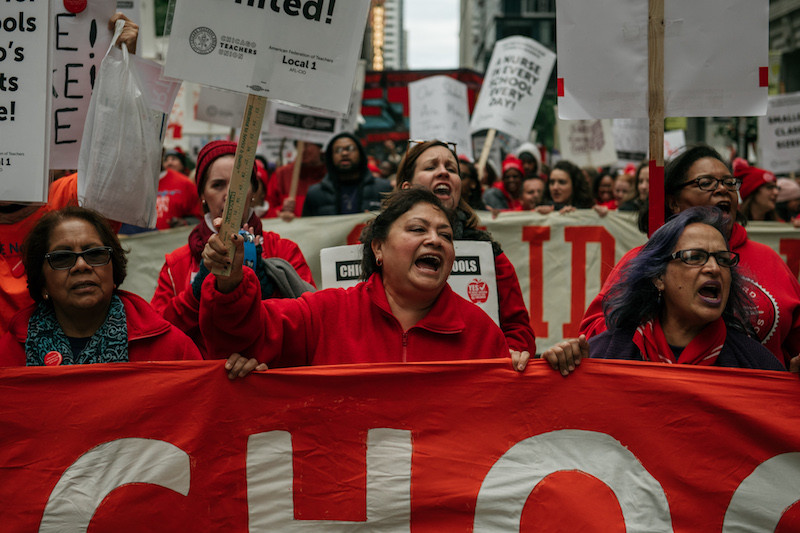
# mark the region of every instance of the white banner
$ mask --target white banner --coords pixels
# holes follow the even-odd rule
[[[332,136],[342,131],[342,119],[335,114],[288,105],[275,102],[269,102],[264,121],[264,130],[272,137],[282,137],[325,145]]]
[[[552,51],[530,38],[519,36],[512,36],[496,42],[492,55],[473,114],[470,126],[471,133],[492,128],[506,133],[518,139],[528,139],[550,76],[556,56]]]
[[[433,76],[408,84],[409,98],[409,135],[411,139],[422,140],[436,139],[456,143],[458,155],[463,154],[473,160],[472,141],[469,131],[469,110],[466,84],[447,76]]]
[[[515,267],[540,350],[548,348],[565,337],[574,336],[586,307],[596,295],[614,264],[629,250],[644,243],[647,237],[636,229],[636,214],[615,211],[602,218],[592,210],[579,210],[565,215],[524,212],[507,212],[494,219],[487,212],[481,212],[481,222],[499,243]],[[264,230],[275,232],[299,245],[318,285],[322,285],[320,251],[325,248],[356,243],[365,223],[376,215],[364,214],[303,218],[287,223],[277,219],[263,219]],[[124,246],[130,248],[129,264],[137,266],[129,269],[123,288],[135,292],[148,300],[152,297],[165,254],[186,244],[191,227],[135,235],[124,239]],[[748,234],[751,239],[769,246],[779,253],[796,275],[800,272],[800,231],[788,224],[763,222],[748,224]]]
[[[568,121],[558,120],[559,146],[562,158],[570,161],[581,167],[587,166],[594,167],[609,166],[617,163],[617,155],[611,120],[607,119],[597,119],[595,120],[588,120]]]
[[[0,197],[3,201],[24,202],[43,202],[47,201],[49,164],[48,157],[49,109],[50,97],[45,88],[50,87],[49,50],[49,11],[47,2],[28,2],[4,7],[2,20],[3,40],[0,44],[0,133]]]
[[[766,116],[759,118],[759,129],[758,133],[759,145],[759,166],[776,173],[800,172],[800,92],[789,94],[770,96]]]
[[[108,28],[108,23],[116,8],[116,0],[88,0],[86,9],[76,15],[67,11],[62,0],[50,0],[52,25],[51,29],[53,53],[51,60],[52,78],[52,95],[50,149],[50,169],[76,169],[85,120],[96,74],[111,40],[112,33]]]
[[[667,117],[702,116],[762,115],[766,112],[768,55],[768,21],[769,5],[767,0],[729,0],[725,2],[698,2],[694,0],[673,0],[665,3],[664,73],[665,109]],[[648,62],[648,0],[608,0],[601,2],[556,2],[556,8],[559,87],[563,88],[559,103],[559,117],[565,119],[610,118],[647,118]]]
[[[260,0],[177,0],[169,44],[166,71],[169,76],[244,93],[249,93],[297,104],[333,111],[342,114],[347,113],[359,54],[370,4],[369,0],[288,0],[284,2]]]

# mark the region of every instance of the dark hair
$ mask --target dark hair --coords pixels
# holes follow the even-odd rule
[[[413,187],[406,189],[402,189],[392,193],[384,199],[381,213],[366,226],[362,232],[361,239],[363,250],[361,265],[361,279],[366,280],[375,272],[380,272],[381,268],[377,263],[376,258],[371,246],[373,241],[384,242],[387,238],[392,224],[404,214],[419,203],[427,203],[442,211],[446,216],[451,227],[455,226],[454,214],[445,208],[439,199],[430,190],[420,187]]]
[[[535,167],[532,173],[538,173],[539,169],[539,163],[535,156],[530,152],[524,151],[519,153],[518,158],[524,163],[534,163]]]
[[[202,197],[210,169],[215,161],[224,156],[230,155],[235,157],[238,144],[232,141],[216,140],[208,143],[201,149],[197,157],[197,164],[195,178],[198,192],[198,196]],[[259,185],[259,180],[254,160],[253,168],[250,177],[250,186],[253,192],[258,191]],[[204,212],[209,212],[208,207],[204,201],[202,205]]]
[[[554,165],[551,171],[551,175],[553,170],[560,170],[568,174],[572,185],[572,195],[567,205],[571,205],[577,208],[590,208],[594,203],[588,184],[582,170],[578,166],[567,160],[561,160]],[[548,180],[548,185],[545,189],[544,196],[545,203],[553,203]]]
[[[752,215],[753,205],[755,201],[756,191],[765,185],[761,185],[743,201],[738,211],[748,220],[753,220]],[[763,220],[768,221],[777,221],[786,220],[779,216],[777,209],[777,202],[776,207],[766,213]]]
[[[600,172],[593,178],[592,187],[592,196],[596,203],[600,201],[599,195],[599,191],[601,183],[605,177],[609,177],[612,181],[612,187],[615,180],[613,175],[609,172],[604,169],[604,171]]]
[[[658,316],[662,311],[663,306],[658,297],[659,292],[652,281],[665,273],[675,247],[686,227],[691,224],[699,223],[708,225],[719,231],[729,248],[726,232],[729,219],[728,215],[713,207],[695,206],[682,211],[655,232],[636,256],[623,268],[620,278],[603,299],[603,306],[606,323],[609,329],[623,328],[632,329]],[[731,269],[731,283],[729,297],[722,316],[727,326],[749,333],[748,317],[753,306],[747,300],[744,292],[741,288],[742,281],[736,267]]]
[[[679,196],[687,177],[689,170],[694,163],[703,158],[712,158],[716,159],[728,167],[720,154],[713,148],[704,144],[697,144],[689,147],[666,163],[664,170],[664,207],[665,219],[669,220],[674,214],[669,204]],[[638,224],[641,231],[647,233],[649,228],[649,206],[645,205],[640,212]],[[744,225],[746,220],[738,211],[734,214],[736,221]]]
[[[43,269],[45,261],[45,254],[49,252],[49,246],[51,234],[62,222],[72,219],[87,221],[97,232],[103,244],[112,248],[111,262],[113,269],[113,282],[117,287],[121,285],[126,276],[127,259],[116,233],[112,230],[105,217],[91,209],[74,206],[69,206],[57,211],[50,212],[42,217],[33,228],[24,241],[22,248],[22,257],[27,277],[27,283],[29,294],[34,301],[40,304],[43,300],[42,291],[45,285],[45,281]]]

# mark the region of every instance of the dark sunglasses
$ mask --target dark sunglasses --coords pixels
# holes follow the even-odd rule
[[[108,246],[102,246],[88,249],[81,252],[77,252],[62,250],[50,252],[45,254],[45,258],[52,269],[57,270],[64,270],[72,268],[76,263],[78,257],[82,257],[85,263],[91,266],[104,266],[110,262],[112,253],[112,248]]]

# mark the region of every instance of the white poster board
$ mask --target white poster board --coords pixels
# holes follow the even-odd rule
[[[665,117],[702,116],[761,115],[766,111],[768,54],[768,21],[769,5],[767,0],[728,0],[724,2],[698,2],[694,0],[672,0],[665,3],[664,72]],[[559,117],[565,119],[610,118],[648,118],[647,98],[648,82],[648,0],[605,0],[601,2],[556,2],[557,46],[559,57],[558,76],[563,95],[559,97]]]
[[[369,0],[288,0],[284,2],[217,0],[177,0],[169,43],[166,72],[170,76],[212,86],[345,114],[348,110],[356,68],[370,4]]]
[[[494,257],[491,243],[482,241],[454,241],[455,259],[448,283],[453,291],[482,309],[499,325],[499,312]],[[357,244],[321,249],[320,256],[322,288],[347,288],[358,284],[361,274],[361,262],[363,245]]]
[[[408,84],[410,109],[409,114],[410,127],[409,135],[412,140],[439,140],[456,143],[457,152],[473,159],[471,136],[469,134],[469,114],[467,85],[448,76],[433,76]]]
[[[264,121],[264,130],[272,137],[282,137],[325,145],[332,136],[342,131],[342,119],[335,114],[273,102],[269,102]]]
[[[108,28],[108,23],[116,8],[116,0],[88,0],[86,10],[74,15],[65,9],[63,0],[50,0],[52,25],[51,29],[53,53],[51,58],[52,80],[52,96],[50,146],[50,169],[76,169],[84,125],[96,73],[110,43],[112,33]]]
[[[122,13],[139,26],[142,27],[141,6],[141,0],[116,0],[116,11]],[[149,23],[154,25],[154,20]]]
[[[486,129],[496,129],[518,139],[528,139],[550,76],[556,57],[554,53],[544,46],[530,38],[519,36],[512,36],[496,42],[492,55],[473,114],[470,126],[471,134]]]
[[[622,166],[631,163],[638,165],[647,158],[649,146],[649,121],[646,119],[614,119],[612,123],[612,130],[616,146],[618,163]]]
[[[673,130],[664,132],[664,156],[665,160],[669,160],[680,152],[686,146],[685,131],[683,130]]]
[[[609,166],[617,163],[617,155],[611,120],[607,119],[567,121],[558,120],[559,145],[562,159],[568,160],[581,167],[586,166],[594,167]]]
[[[14,5],[13,16],[5,19],[2,35],[9,39],[0,45],[0,133],[0,200],[17,202],[46,202],[48,190],[48,161],[49,93],[42,89],[50,86],[50,70],[48,66],[49,9],[47,2],[27,2]],[[5,9],[4,13],[12,11],[10,7]]]
[[[233,128],[237,128],[241,127],[247,98],[244,94],[207,87],[201,87],[196,109],[195,119]]]
[[[800,172],[800,92],[789,94],[770,96],[766,116],[759,118],[759,166],[778,174],[781,173]]]

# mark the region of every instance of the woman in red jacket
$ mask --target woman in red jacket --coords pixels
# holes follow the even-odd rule
[[[11,320],[8,333],[0,339],[0,366],[51,366],[78,364],[167,360],[200,359],[200,353],[189,338],[154,312],[144,300],[133,294],[117,289],[126,276],[126,259],[118,238],[103,217],[94,211],[78,207],[68,207],[44,216],[31,231],[23,246],[23,261],[28,277],[29,292],[34,304],[22,310]]]
[[[206,215],[190,234],[188,244],[168,254],[160,273],[156,290],[150,303],[166,320],[177,326],[194,340],[204,357],[206,352],[198,326],[198,302],[192,289],[192,283],[200,270],[201,253],[209,237],[217,232],[211,221],[222,216],[232,173],[237,144],[230,141],[213,141],[203,147],[197,157],[196,176],[198,192]],[[260,220],[251,210],[245,210],[246,221],[255,235],[261,237],[262,257],[266,259],[283,259],[312,289],[314,284],[311,272],[297,244],[272,232],[263,232]],[[272,284],[263,297],[284,297],[289,295],[281,292],[279,286]],[[257,189],[258,179],[255,168],[251,176],[250,196]]]
[[[305,294],[297,299],[277,299],[261,301],[253,295],[257,281],[251,269],[241,269],[242,237],[233,235],[236,250],[230,276],[209,275],[203,283],[200,310],[200,324],[210,353],[216,355],[231,354],[226,366],[230,378],[242,377],[256,368],[308,365],[389,362],[413,362],[508,357],[509,350],[502,332],[481,309],[455,294],[447,283],[454,257],[452,221],[437,198],[430,191],[416,188],[395,193],[386,201],[384,210],[365,231],[362,275],[366,281],[348,289],[331,289]],[[210,267],[227,265],[225,249],[219,236],[211,236],[203,254],[203,259]],[[512,360],[518,371],[524,368],[527,358],[516,351]]]
[[[497,242],[493,241],[488,233],[478,229],[479,219],[462,197],[462,187],[458,160],[453,149],[446,143],[434,140],[414,144],[406,153],[398,168],[397,179],[398,188],[417,186],[431,190],[442,202],[445,208],[456,211],[456,218],[453,228],[455,240],[472,240],[491,241],[494,250],[500,317],[500,326],[506,337],[509,347],[513,350],[535,354],[535,337],[514,267]]]

